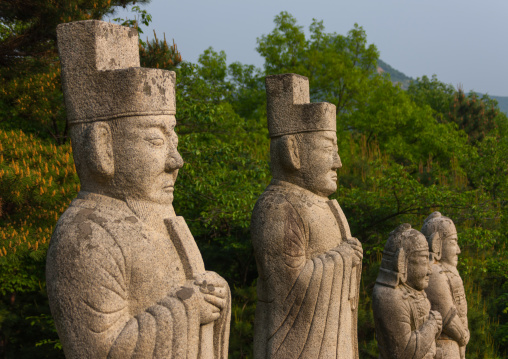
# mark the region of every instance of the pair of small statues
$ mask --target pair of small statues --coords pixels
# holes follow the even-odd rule
[[[231,299],[228,283],[214,272],[206,271],[199,250],[183,218],[176,216],[172,206],[174,185],[183,161],[177,150],[175,88],[175,72],[139,67],[138,38],[134,30],[98,21],[83,21],[60,25],[57,30],[64,92],[76,169],[81,181],[81,191],[57,223],[47,256],[47,287],[52,313],[67,358],[227,358]],[[266,82],[270,149],[273,180],[258,200],[252,216],[251,232],[259,274],[253,355],[258,359],[293,358],[358,358],[357,313],[363,251],[360,242],[351,235],[347,220],[337,201],[327,199],[337,188],[337,170],[341,165],[337,147],[335,106],[327,103],[310,103],[308,79],[298,75],[287,74],[267,77]],[[377,336],[382,358],[432,358],[441,353],[443,358],[463,358],[468,338],[465,298],[461,279],[456,270],[457,236],[452,221],[435,212],[426,221],[421,233],[404,224],[393,232],[388,240],[373,297]]]
[[[465,358],[465,349],[469,339],[467,316],[467,306],[463,283],[456,267],[460,251],[456,229],[452,221],[438,212],[434,212],[425,220],[421,232],[411,228],[410,224],[402,224],[390,234],[384,249],[380,270],[374,287],[372,299],[376,332],[381,358],[446,358],[461,359]]]

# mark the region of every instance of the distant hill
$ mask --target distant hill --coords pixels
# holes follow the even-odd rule
[[[380,59],[379,58],[378,63],[377,72],[381,74],[382,73],[386,73],[390,74],[391,81],[394,83],[399,83],[403,89],[407,89],[411,81],[415,79],[412,78],[407,76],[403,73],[395,69]]]
[[[414,79],[395,69],[388,64],[383,61],[379,59],[378,62],[377,72],[381,74],[382,73],[389,73],[392,82],[400,84],[403,89],[407,89],[410,83]],[[498,96],[494,96],[490,95],[488,96],[498,101],[498,104],[501,111],[508,115],[508,97]],[[478,93],[481,97],[484,94]]]

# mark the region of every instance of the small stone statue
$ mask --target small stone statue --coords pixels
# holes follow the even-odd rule
[[[410,224],[402,224],[395,230],[391,232],[384,249],[380,270],[373,291],[373,306],[376,335],[381,359],[420,359],[441,358],[440,352],[436,347],[436,339],[441,332],[442,324],[442,318],[439,312],[432,310],[424,290],[428,285],[431,271],[429,261],[429,247],[423,234],[411,228]]]
[[[213,272],[205,271],[201,255],[184,219],[175,215],[172,205],[174,185],[183,161],[177,150],[178,139],[175,130],[175,73],[163,70],[140,68],[137,32],[133,29],[98,21],[82,21],[60,25],[57,29],[58,44],[62,68],[62,79],[75,164],[81,183],[81,191],[58,221],[47,254],[47,287],[51,310],[66,358],[174,358],[227,359],[228,353],[230,307],[230,292],[226,281]]]
[[[310,103],[308,78],[294,74],[272,75],[266,78],[268,125],[271,140],[270,151],[273,180],[257,201],[252,215],[251,232],[259,275],[257,284],[258,298],[255,321],[254,348],[254,359],[331,358],[349,359],[358,358],[357,331],[357,305],[363,252],[360,242],[351,236],[348,223],[337,201],[327,199],[337,188],[337,170],[342,166],[337,150],[336,125],[336,110],[334,105],[327,103]]]
[[[443,318],[443,330],[437,341],[437,347],[442,349],[443,358],[452,359],[464,359],[466,346],[470,337],[467,318],[467,305],[463,283],[457,269],[458,254],[460,254],[460,249],[457,242],[458,238],[456,229],[452,220],[438,212],[434,212],[426,219],[422,228],[422,232],[426,237],[431,251],[432,271],[428,288],[425,289],[433,310],[440,312]]]

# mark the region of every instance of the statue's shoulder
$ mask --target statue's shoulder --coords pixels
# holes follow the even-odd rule
[[[272,212],[281,211],[286,212],[289,207],[300,213],[306,211],[310,205],[306,194],[296,186],[278,181],[278,182],[270,184],[261,195],[258,199],[254,211],[264,211],[268,210]]]
[[[88,248],[119,246],[122,246],[122,238],[131,238],[133,233],[138,232],[139,220],[135,217],[133,213],[124,208],[120,208],[113,206],[109,203],[104,203],[100,200],[76,198],[69,206],[59,219],[55,228],[48,251],[48,258],[52,255],[59,253],[64,253],[73,248],[82,247],[85,242]]]
[[[295,232],[303,235],[304,231],[306,213],[299,206],[295,204],[290,192],[287,188],[271,184],[266,188],[264,192],[259,198],[252,213],[251,224],[251,236],[255,247],[265,247],[277,239],[285,237],[291,227],[291,233]]]
[[[288,197],[288,191],[284,188],[280,186],[269,185],[265,190],[260,196],[257,201],[254,208],[252,216],[253,220],[259,217],[267,218],[268,220],[277,218],[279,216],[283,216],[287,212],[289,208],[293,207],[292,203]]]
[[[378,308],[378,312],[381,313],[386,311],[391,312],[407,309],[410,305],[408,299],[410,299],[405,290],[401,285],[395,287],[391,287],[377,283],[374,286],[372,299],[373,301],[373,305]]]
[[[373,290],[373,300],[379,300],[383,301],[387,298],[397,298],[402,297],[402,292],[399,287],[400,286],[395,287],[392,287],[384,285],[379,283],[375,283]]]
[[[112,223],[118,224],[124,222],[128,224],[134,223],[138,220],[133,218],[126,221],[124,219],[130,216],[135,217],[130,211],[126,212],[124,208],[119,209],[109,205],[109,206],[99,201],[95,201],[91,199],[83,199],[77,198],[72,201],[70,205],[58,220],[55,232],[63,232],[77,228],[84,229],[93,223],[102,228],[107,227],[107,224]]]

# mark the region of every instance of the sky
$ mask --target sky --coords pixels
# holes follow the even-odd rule
[[[152,0],[149,4],[140,6],[153,17],[151,25],[141,37],[153,38],[153,29],[161,39],[164,33],[169,41],[174,40],[184,60],[196,62],[200,54],[211,45],[216,51],[225,50],[228,64],[237,61],[262,67],[263,60],[256,51],[257,38],[272,31],[274,27],[273,18],[282,11],[287,11],[294,16],[307,33],[312,19],[323,20],[326,32],[334,32],[345,35],[357,22],[366,31],[368,43],[374,43],[380,52],[380,58],[394,68],[413,78],[436,75],[440,81],[456,86],[460,85],[467,91],[471,90],[497,96],[508,96],[508,38],[508,0],[366,0],[315,0],[311,1],[291,0],[185,0],[181,1],[165,0]],[[113,17],[134,17],[129,11],[119,11]]]

